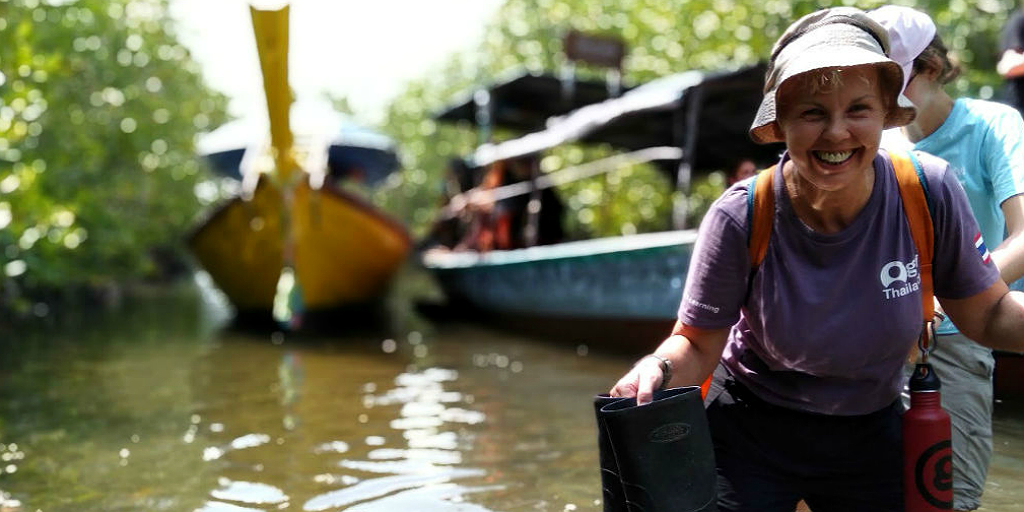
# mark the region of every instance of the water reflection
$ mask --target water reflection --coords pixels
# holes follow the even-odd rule
[[[213,501],[215,502],[208,502],[196,510],[196,512],[265,512],[261,509],[258,509],[233,505],[226,503]]]
[[[280,401],[285,410],[282,420],[283,427],[288,430],[293,430],[296,426],[296,419],[291,410],[291,406],[300,399],[304,378],[304,373],[300,356],[290,350],[283,354],[281,362],[278,367]]]
[[[474,396],[448,387],[462,384],[458,370],[436,364],[438,357],[419,332],[406,336],[406,343],[385,349],[386,342],[359,340],[333,341],[302,339],[265,342],[228,332],[215,340],[209,351],[193,365],[193,391],[197,404],[182,440],[203,445],[201,459],[217,477],[200,506],[192,510],[220,510],[225,506],[259,510],[298,508],[309,511],[342,510],[385,510],[414,499],[418,510],[490,510],[467,503],[467,496],[486,491],[500,491],[505,486],[486,482],[487,470],[466,465],[464,455],[475,450],[475,431],[488,417],[474,407]]]
[[[289,498],[283,491],[271,485],[259,483],[231,481],[223,477],[220,481],[221,487],[212,491],[211,496],[216,499],[227,501],[234,501],[257,505],[266,504],[280,504],[286,502]]]
[[[452,480],[484,476],[484,470],[454,466],[462,462],[461,450],[472,450],[472,437],[445,428],[482,423],[487,418],[481,413],[455,406],[469,402],[461,393],[445,390],[442,384],[459,379],[456,371],[429,367],[422,371],[402,373],[394,379],[395,387],[377,395],[375,383],[364,383],[362,402],[364,407],[375,412],[383,410],[386,417],[398,406],[398,417],[388,422],[390,429],[400,432],[406,448],[377,448],[367,453],[367,460],[341,459],[337,466],[364,476],[345,475],[338,480],[344,487],[315,496],[303,505],[303,510],[313,512],[334,509],[372,500],[352,510],[390,510],[413,499],[417,510],[433,511],[454,510],[469,510],[462,501],[465,494],[502,488],[498,486],[473,487],[453,485]],[[381,446],[387,443],[387,436],[370,436],[363,441],[369,446]],[[348,451],[348,444],[336,440],[330,446]],[[322,445],[320,453],[330,453],[337,450],[325,450]]]

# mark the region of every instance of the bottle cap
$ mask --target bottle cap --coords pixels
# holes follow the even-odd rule
[[[911,392],[928,392],[939,391],[941,384],[939,379],[930,364],[926,363],[918,363],[915,367],[913,374],[910,379],[909,386]]]

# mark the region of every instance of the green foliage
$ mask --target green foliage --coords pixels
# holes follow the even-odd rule
[[[516,68],[554,72],[562,66],[561,36],[570,29],[624,38],[629,52],[624,64],[624,82],[636,84],[683,70],[732,68],[766,59],[776,38],[795,18],[828,5],[852,5],[866,10],[888,3],[875,0],[823,2],[812,0],[508,0],[492,20],[478,49],[454,55],[443,68],[410,84],[389,108],[385,125],[402,149],[405,173],[395,177],[379,198],[421,234],[436,209],[445,163],[449,158],[469,153],[477,142],[472,129],[438,125],[430,117],[473,85],[491,82],[499,73]],[[573,237],[597,236],[668,228],[672,196],[664,176],[647,166],[637,166],[612,175],[563,186],[558,191],[568,206],[566,222]],[[940,34],[966,70],[963,76],[950,86],[953,94],[992,98],[1000,82],[994,71],[999,31],[1016,3],[1011,0],[924,0],[916,2],[894,1],[926,11],[936,20]],[[551,151],[545,171],[607,155],[610,149],[568,147]],[[693,184],[691,203],[700,213],[722,189],[721,176]],[[578,76],[601,76],[597,70],[578,69]]]
[[[193,190],[202,171],[194,155],[193,135],[223,121],[226,99],[206,88],[189,53],[176,41],[165,0],[80,0],[73,2],[26,0],[0,0],[0,74],[6,82],[0,88],[0,284],[0,308],[24,305],[31,297],[151,276],[159,272],[165,260],[180,261],[183,237],[199,206]]]

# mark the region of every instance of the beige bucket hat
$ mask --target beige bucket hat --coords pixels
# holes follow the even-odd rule
[[[893,99],[884,125],[885,129],[907,125],[917,115],[912,103],[902,95],[903,71],[898,63],[888,58],[889,40],[885,29],[861,10],[850,7],[838,7],[818,11],[807,15],[792,24],[778,40],[773,48],[766,76],[765,93],[749,133],[750,137],[757,143],[783,142],[783,135],[776,118],[778,91],[784,82],[800,74],[824,69],[871,65],[877,65],[880,72],[890,74],[890,79],[885,82],[894,89],[890,95]]]

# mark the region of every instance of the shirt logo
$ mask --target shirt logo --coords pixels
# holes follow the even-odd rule
[[[687,294],[684,294],[684,299],[686,302],[699,309],[705,310],[717,314],[719,313],[720,309],[719,307],[703,303],[698,301]]]
[[[910,262],[904,263],[898,260],[892,261],[882,266],[880,273],[880,279],[883,293],[887,299],[891,299],[905,296],[919,290],[920,286],[920,281],[918,267],[918,256],[915,256]]]
[[[991,260],[990,254],[985,245],[984,241],[980,232],[974,237],[974,244],[982,260],[987,265]]]

